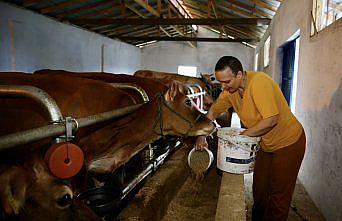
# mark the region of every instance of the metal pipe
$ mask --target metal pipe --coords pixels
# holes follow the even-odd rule
[[[121,199],[124,199],[129,192],[139,183],[147,176],[153,171],[153,164],[149,164],[142,172],[127,185],[122,191],[122,195]]]
[[[142,98],[145,103],[149,101],[149,98],[147,94],[143,88],[135,84],[129,83],[109,83],[113,86],[118,88],[131,89],[138,91],[142,97]]]
[[[30,98],[37,102],[43,107],[45,111],[48,115],[50,123],[51,122],[57,122],[63,120],[63,117],[61,112],[57,104],[53,98],[43,90],[39,88],[33,86],[19,85],[0,85],[0,97],[16,97],[14,98],[21,97],[25,97]]]
[[[3,136],[0,137],[0,151],[7,150],[15,146],[23,145],[27,143],[37,141],[49,137],[57,136],[65,133],[66,129],[64,124],[52,124],[54,125],[49,125],[37,128],[15,133]],[[133,112],[139,108],[143,104],[136,104],[138,105],[133,105],[115,110],[93,115],[87,117],[76,119],[78,123],[78,127],[80,128],[88,126],[122,116]],[[77,128],[76,122],[72,122],[73,126],[73,130]]]
[[[135,187],[138,184],[146,177],[151,173],[157,169],[164,161],[171,151],[178,147],[182,142],[181,142],[178,140],[177,140],[174,146],[170,148],[163,154],[157,157],[153,162],[149,163],[145,169],[133,179],[129,182],[127,186],[122,190],[122,195],[121,200],[125,198],[129,192],[131,192]]]

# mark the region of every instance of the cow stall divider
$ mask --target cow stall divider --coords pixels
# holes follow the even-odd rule
[[[66,128],[65,121],[56,103],[51,96],[39,88],[31,86],[15,85],[0,85],[0,97],[27,97],[39,102],[49,115],[49,119],[52,124],[6,135],[0,137],[0,151],[8,150],[8,149],[46,138],[62,135],[66,133]],[[85,127],[123,116],[133,112],[144,104],[137,104],[115,110],[97,114],[86,117],[76,119],[69,121],[72,125],[72,129],[73,131],[79,128]]]
[[[56,103],[47,93],[40,89],[32,86],[12,85],[0,85],[0,98],[23,97],[31,98],[41,104],[44,109],[48,112],[50,125],[48,125],[32,129],[6,135],[0,137],[0,151],[10,150],[11,148],[40,140],[45,138],[67,135],[63,138],[67,139],[72,136],[68,131],[74,131],[80,128],[123,116],[133,112],[142,106],[144,104],[139,104],[126,107],[78,119],[74,119],[69,117],[63,118],[63,117]],[[147,154],[148,161],[142,172],[141,172],[128,182],[121,191],[121,199],[123,199],[144,179],[158,168],[174,150],[182,144],[181,139],[176,137],[169,145],[169,148],[165,148],[165,152],[159,153],[154,153],[154,149],[158,148],[152,148],[153,144],[149,146],[149,154]],[[138,88],[133,85],[117,84],[112,85],[119,88],[133,89],[138,91],[142,97],[145,103],[149,100],[145,91]],[[201,99],[199,104],[203,104],[203,97],[205,93],[200,89],[199,99]],[[55,142],[63,142],[62,137],[59,137]],[[191,96],[196,94],[193,89],[192,92]]]
[[[110,85],[112,85],[114,87],[122,89],[130,89],[135,90],[141,95],[144,102],[145,103],[149,101],[149,98],[147,94],[143,88],[135,84],[131,83],[110,83]]]
[[[204,97],[206,93],[202,88],[200,85],[196,84],[186,84],[187,89],[188,87],[188,92],[187,96],[191,99],[193,100],[196,105],[196,106],[202,113],[206,113],[205,112],[203,108],[203,97]],[[198,91],[200,92],[195,92]]]
[[[44,126],[27,130],[5,135],[0,137],[0,151],[7,151],[12,149],[12,148],[40,140],[46,138],[60,136],[54,139],[54,143],[59,143],[67,141],[72,137],[72,132],[80,128],[88,126],[115,118],[123,116],[133,112],[139,108],[143,104],[139,104],[126,107],[82,118],[76,119],[69,117],[64,118],[57,104],[53,98],[43,90],[37,87],[22,85],[0,85],[0,98],[26,98],[34,100],[47,114],[49,125]],[[173,150],[181,144],[181,140],[177,139],[166,152],[161,154],[156,154],[152,144],[150,144],[150,148],[149,160],[146,167],[123,188],[120,195],[121,199],[125,197],[145,178],[159,167],[170,153]],[[144,90],[138,86],[131,84],[114,84],[113,86],[118,88],[131,89],[138,91],[145,103],[149,101],[148,96]]]

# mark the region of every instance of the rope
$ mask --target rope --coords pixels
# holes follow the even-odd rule
[[[158,104],[157,111],[157,117],[155,121],[152,129],[154,133],[163,137],[164,137],[162,129],[163,128],[162,113],[161,106],[162,102],[161,99],[163,99],[162,94],[160,92],[155,95],[155,96],[157,99],[157,106]],[[158,122],[160,122],[159,126],[160,132],[159,134],[156,130],[156,129]]]
[[[198,121],[201,116],[201,114],[199,114],[196,118],[194,122],[193,122],[184,116],[175,109],[168,104],[165,100],[162,93],[158,92],[155,96],[157,99],[158,108],[157,109],[157,117],[154,123],[152,131],[158,135],[163,136],[163,128],[162,109],[162,105],[163,105],[169,110],[173,113],[175,114],[183,120],[187,122],[190,126],[185,135],[187,135],[192,128],[193,128],[195,122],[196,123]],[[156,129],[158,123],[159,123],[160,133],[157,132]]]

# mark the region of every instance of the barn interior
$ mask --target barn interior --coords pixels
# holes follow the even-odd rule
[[[210,147],[216,159],[200,183],[195,180],[187,165],[187,158],[195,140],[188,138],[194,130],[193,124],[200,124],[209,135],[208,122],[198,114],[205,109],[205,89],[212,98],[219,96],[215,89],[221,89],[213,75],[216,62],[220,57],[228,55],[238,58],[245,69],[265,72],[279,85],[293,113],[303,126],[306,136],[306,147],[287,221],[317,220],[342,221],[342,149],[342,50],[342,0],[197,0],[48,0],[2,0],[0,6],[0,184],[0,220],[102,220],[190,220],[251,220],[252,192],[252,173],[241,175],[225,173],[216,168],[217,136],[210,140]],[[76,170],[52,169],[52,158],[57,157],[59,148],[75,151]],[[186,103],[179,109],[165,105],[163,93],[171,97],[174,92],[189,99],[191,106],[195,101],[194,119],[185,111]],[[159,74],[159,79],[141,78],[134,74],[140,70],[148,70]],[[234,112],[228,126],[242,127]],[[170,80],[186,81],[188,94],[184,96],[183,86]],[[163,132],[163,116],[165,126],[169,121],[175,126]],[[103,150],[111,146],[120,145],[128,149]],[[59,145],[61,141],[69,141],[79,146]],[[202,82],[203,76],[209,76],[210,82]],[[178,102],[175,96],[166,101]],[[39,102],[47,105],[42,108],[37,108]],[[69,186],[58,189],[57,183]],[[119,131],[112,135],[107,131]],[[74,185],[83,187],[73,190]],[[57,199],[57,208],[52,202]],[[38,118],[49,115],[49,119]],[[70,181],[70,175],[77,178]],[[97,146],[101,151],[94,150]]]

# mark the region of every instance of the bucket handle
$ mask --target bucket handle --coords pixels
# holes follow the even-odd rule
[[[227,139],[221,138],[219,138],[230,143],[248,152],[256,152],[254,153],[258,152],[259,148],[260,149],[258,144],[256,144],[256,146],[255,150],[251,150],[250,147],[242,143],[238,144],[233,141]]]

